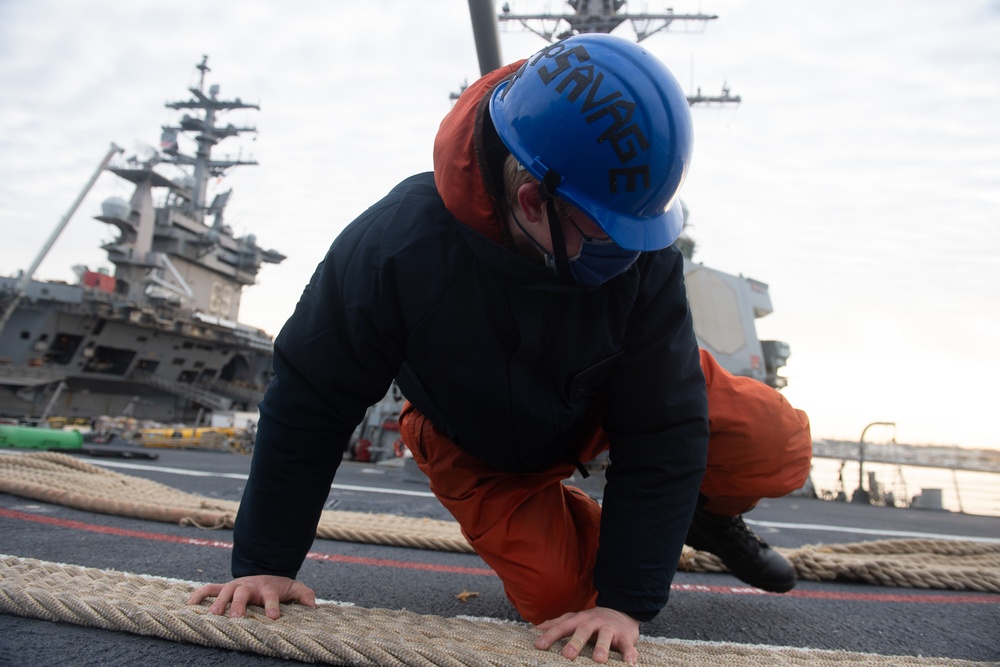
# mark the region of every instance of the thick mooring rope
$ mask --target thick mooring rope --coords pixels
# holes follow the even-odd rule
[[[976,591],[993,593],[1000,592],[1000,544],[988,544],[983,542],[909,539],[883,541],[855,544],[840,544],[804,547],[788,554],[800,578],[813,581],[844,579],[885,586]]]
[[[64,454],[48,452],[25,454],[0,454],[0,492],[86,511],[206,528],[233,528],[239,502],[209,498],[184,492],[156,482],[107,470]],[[380,514],[328,510],[323,512],[316,536],[325,539],[467,553],[474,552],[455,522]]]
[[[237,619],[209,614],[207,602],[193,607],[185,603],[195,585],[169,580],[0,555],[0,613],[120,631],[175,641],[303,661],[364,667],[406,666],[493,667],[592,664],[589,646],[574,664],[558,655],[561,643],[544,653],[532,647],[539,632],[524,624],[420,615],[411,612],[322,604],[316,609],[283,604],[281,619],[269,620],[260,608],[250,608],[246,617]],[[881,665],[889,667],[963,667],[986,664],[953,659],[893,656],[834,651],[642,639],[639,644],[641,665],[705,665],[711,667],[755,665],[783,665],[809,667],[824,665]],[[623,665],[620,654],[612,653],[609,665]]]
[[[1000,594],[1000,544],[968,541],[917,539],[899,539],[845,544],[807,545],[797,549],[776,549],[792,562],[800,579],[814,581],[847,580],[892,587],[972,591]],[[678,570],[692,572],[727,572],[726,568],[715,555],[685,547]]]
[[[152,481],[112,472],[63,454],[51,453],[0,454],[0,491],[82,510],[212,528],[231,528],[239,503],[185,493]],[[850,580],[886,586],[1000,593],[1000,543],[911,539],[867,542],[852,544],[807,546],[794,550],[780,550],[794,565],[800,578],[806,580]],[[317,532],[319,538],[445,551],[473,552],[455,522],[387,515],[326,510],[322,515]],[[726,572],[717,556],[685,547],[678,569],[691,572]]]

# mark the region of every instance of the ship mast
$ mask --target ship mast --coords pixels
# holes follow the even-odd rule
[[[115,241],[104,246],[110,261],[116,265],[114,290],[134,302],[153,305],[173,304],[228,323],[237,321],[242,289],[255,283],[260,264],[281,262],[285,255],[258,247],[253,233],[237,238],[222,218],[232,190],[217,193],[209,205],[207,200],[210,179],[220,179],[233,167],[258,164],[255,160],[238,157],[213,158],[213,152],[222,141],[248,133],[256,133],[255,127],[221,123],[221,116],[228,111],[240,109],[260,110],[259,105],[244,102],[240,99],[220,99],[218,84],[206,85],[207,55],[195,68],[199,71],[197,86],[190,87],[191,99],[165,103],[166,108],[186,111],[176,124],[162,126],[160,150],[113,165],[109,171],[136,185],[130,202],[107,201],[98,220],[116,226],[122,234]],[[170,179],[157,170],[163,164],[175,165],[182,175]],[[179,141],[182,135],[196,144],[193,154],[182,150]],[[153,198],[154,189],[167,190],[164,197]]]
[[[490,31],[495,35],[499,23],[518,23],[527,30],[550,42],[585,33],[610,33],[628,21],[635,32],[638,43],[655,34],[682,26],[706,26],[708,22],[718,19],[717,15],[700,13],[678,13],[669,8],[661,13],[634,13],[622,11],[627,4],[626,0],[568,0],[564,3],[573,11],[560,13],[555,12],[520,13],[512,11],[509,1],[503,4],[499,15],[492,15],[492,4],[490,0],[469,0],[475,39],[483,76],[502,64],[499,48]],[[704,95],[699,88],[696,94],[687,96],[690,105],[721,104],[740,104],[740,96],[731,94],[727,85],[723,83],[721,95]]]
[[[718,15],[676,13],[670,8],[661,13],[619,13],[626,4],[625,0],[569,0],[565,3],[573,9],[573,13],[512,13],[509,2],[505,2],[498,17],[500,21],[517,21],[525,28],[550,42],[563,39],[572,35],[586,33],[609,33],[627,21],[635,30],[637,42],[641,42],[654,34],[671,28],[676,24],[696,23],[703,26],[708,21],[717,19]],[[559,30],[564,23],[570,27]]]
[[[224,139],[237,136],[245,132],[257,133],[255,127],[217,126],[216,122],[219,112],[237,109],[260,109],[259,105],[245,103],[239,98],[232,100],[218,100],[219,88],[217,83],[210,87],[207,96],[204,91],[205,74],[211,70],[207,65],[207,56],[203,56],[202,62],[195,67],[200,71],[198,88],[188,88],[194,98],[187,101],[166,103],[166,108],[200,110],[204,112],[202,119],[184,114],[179,126],[163,126],[161,144],[165,156],[162,161],[169,164],[194,166],[190,206],[187,212],[190,217],[203,223],[207,209],[205,204],[208,180],[212,177],[222,176],[230,167],[259,164],[253,160],[233,159],[213,160],[210,155],[214,146]],[[177,143],[178,132],[198,132],[196,137],[197,151],[193,158],[180,152]],[[221,216],[217,216],[214,225],[217,229],[221,227]]]

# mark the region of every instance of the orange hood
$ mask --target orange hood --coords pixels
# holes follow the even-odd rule
[[[434,143],[434,176],[436,187],[450,213],[461,222],[483,235],[501,244],[509,237],[498,211],[506,210],[502,195],[502,161],[507,152],[492,126],[488,110],[490,95],[494,87],[517,71],[520,62],[499,68],[483,77],[468,87],[442,121]]]

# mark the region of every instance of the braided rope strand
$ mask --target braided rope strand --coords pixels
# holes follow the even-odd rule
[[[209,613],[207,603],[194,607],[185,603],[195,585],[142,576],[0,555],[0,613],[65,622],[189,643],[300,661],[366,667],[504,667],[515,664],[542,667],[568,664],[558,653],[561,643],[544,653],[532,647],[538,631],[519,623],[449,618],[399,611],[324,604],[315,609],[294,605],[282,605],[282,618],[270,620],[258,606],[249,608],[246,617],[235,619]],[[738,665],[784,665],[808,667],[827,665],[883,665],[887,667],[970,667],[984,663],[943,658],[874,655],[849,652],[642,639],[640,645],[642,665],[706,665],[710,667],[734,667]],[[620,654],[612,653],[608,665],[623,665]],[[592,657],[588,647],[582,656]]]

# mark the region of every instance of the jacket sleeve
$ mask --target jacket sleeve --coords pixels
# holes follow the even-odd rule
[[[353,431],[363,418],[367,407],[382,398],[396,373],[403,354],[403,333],[395,297],[384,279],[382,237],[385,228],[378,221],[392,215],[392,207],[375,207],[349,226],[337,239],[312,277],[293,313],[274,342],[274,377],[259,408],[261,413],[250,473],[236,521],[232,562],[233,575],[271,574],[295,577],[314,539],[316,528],[332,481]]]
[[[610,464],[606,474],[600,542],[595,571],[598,605],[617,609],[643,621],[652,619],[665,604],[694,509],[706,463],[708,435],[708,411],[705,386],[683,282],[683,263],[678,252],[670,249],[649,256],[640,267],[646,283],[633,310],[625,345],[625,360],[606,388],[604,426],[610,441]]]

